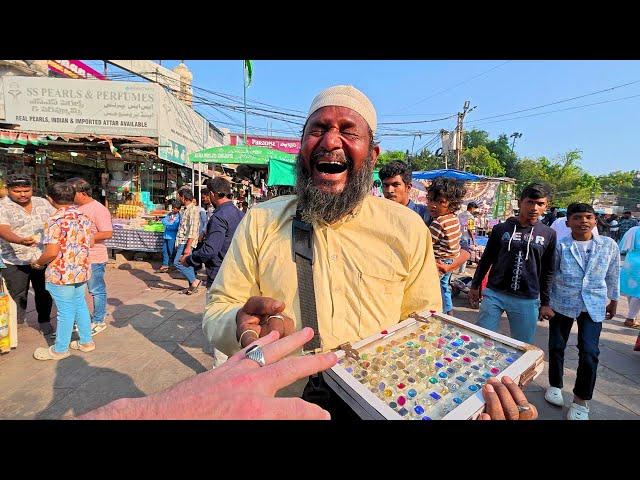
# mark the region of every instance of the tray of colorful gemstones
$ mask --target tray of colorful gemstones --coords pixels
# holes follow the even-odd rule
[[[543,351],[536,347],[444,314],[425,312],[416,314],[392,327],[352,345],[344,345],[338,352],[339,362],[324,374],[328,384],[363,419],[427,420],[470,419],[477,417],[485,408],[481,390],[489,378],[507,375],[523,387],[539,375],[543,367]]]

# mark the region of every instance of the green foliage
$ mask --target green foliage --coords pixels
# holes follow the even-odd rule
[[[505,168],[501,164],[499,160],[493,155],[489,151],[486,146],[482,145],[465,149],[463,156],[464,165],[466,166],[465,170],[477,174],[491,176],[504,176],[505,172]]]

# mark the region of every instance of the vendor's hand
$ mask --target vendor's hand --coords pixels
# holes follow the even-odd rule
[[[282,336],[290,335],[295,329],[294,320],[280,313],[284,311],[285,304],[277,300],[267,297],[254,296],[248,299],[244,306],[239,310],[236,316],[237,331],[235,336],[239,339],[242,334],[245,330],[250,329],[254,331],[261,337],[268,335],[271,331],[276,330]],[[245,344],[256,338],[252,335],[248,334],[242,339]],[[277,317],[268,318],[275,315],[280,315],[282,318]]]
[[[613,300],[612,299],[606,308],[606,319],[611,319],[616,316],[617,310],[617,306],[618,302]]]
[[[471,288],[468,293],[468,297],[469,303],[472,308],[479,308],[479,303],[482,297],[481,298],[481,293],[480,288]]]
[[[439,271],[443,274],[445,274],[449,272],[450,270],[450,265],[445,264],[438,262],[436,262],[436,265]]]
[[[537,409],[533,404],[529,403],[526,397],[518,385],[512,381],[510,377],[504,376],[501,383],[497,378],[490,378],[485,385],[482,392],[486,404],[484,413],[480,414],[477,420],[533,420],[537,419],[538,415]],[[517,406],[527,408],[527,410],[519,411]]]
[[[555,314],[551,307],[547,306],[541,306],[539,312],[539,321],[541,321],[550,320]]]
[[[182,255],[179,260],[179,263],[183,265],[183,266],[187,266],[186,259],[187,261],[188,255],[184,254],[186,255]]]
[[[36,244],[36,240],[31,236],[27,237],[25,237],[20,240],[19,244],[26,246],[31,246],[35,244]]]

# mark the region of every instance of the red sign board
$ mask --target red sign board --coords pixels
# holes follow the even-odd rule
[[[301,140],[289,138],[280,138],[265,136],[260,137],[256,136],[247,136],[246,146],[255,146],[269,148],[291,154],[295,154],[299,153],[301,146]],[[240,135],[231,135],[231,145],[236,145],[243,144],[244,137]]]
[[[81,61],[79,60],[48,60],[49,70],[65,77],[79,79],[93,79],[106,80],[106,77]]]

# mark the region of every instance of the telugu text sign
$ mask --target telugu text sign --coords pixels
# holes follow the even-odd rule
[[[84,133],[157,137],[156,90],[154,85],[140,82],[101,82],[92,80],[20,77],[3,77],[4,86],[5,118],[7,122],[19,124],[21,130],[43,132]]]

